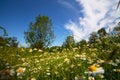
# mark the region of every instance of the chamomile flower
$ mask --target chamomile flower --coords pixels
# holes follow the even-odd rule
[[[25,73],[26,68],[19,67],[16,71],[17,72],[17,76],[23,75],[24,71]]]
[[[90,70],[86,70],[85,73],[86,74],[96,76],[98,74],[104,74],[104,69],[101,67],[96,67],[95,65],[91,65],[88,69]]]

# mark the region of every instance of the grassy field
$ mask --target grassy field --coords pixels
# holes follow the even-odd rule
[[[32,49],[28,48],[18,48],[6,47],[0,48],[0,80],[120,80],[120,52],[119,48],[118,51],[114,54],[116,55],[112,55],[112,58],[109,58],[113,50],[112,49],[104,50],[95,48],[91,48],[87,46],[82,47],[84,48],[78,47],[80,48],[74,48],[71,50],[66,49],[60,50],[62,51],[57,50],[57,48],[52,51],[43,50],[35,49],[37,48]]]

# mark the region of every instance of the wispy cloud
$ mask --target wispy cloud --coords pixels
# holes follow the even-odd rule
[[[79,13],[79,9],[78,11],[70,2],[63,0],[58,0],[58,3],[64,6],[65,6],[65,7],[70,9],[76,13]]]
[[[108,28],[112,27],[111,28],[115,26],[116,25],[119,20],[120,22],[120,10],[117,11],[116,9],[117,5],[117,3],[119,0],[118,1],[114,0],[75,0],[80,4],[78,5],[82,6],[82,12],[84,16],[85,17],[81,17],[80,15],[79,19],[78,17],[79,23],[76,24],[75,22],[71,21],[69,21],[69,22],[65,24],[65,28],[71,31],[73,34],[76,41],[79,41],[84,38],[84,39],[89,36],[90,33],[94,31],[96,31],[103,27],[110,27]]]

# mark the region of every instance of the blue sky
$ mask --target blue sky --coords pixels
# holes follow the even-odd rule
[[[119,15],[118,15],[120,11],[119,11],[115,13],[115,11],[117,0],[116,2],[113,0],[90,0],[0,0],[0,26],[4,26],[6,29],[10,37],[14,37],[13,36],[17,37],[17,38],[20,43],[20,44],[25,45],[24,35],[24,31],[25,31],[29,28],[29,24],[32,20],[33,23],[35,21],[35,17],[40,14],[41,15],[45,15],[51,18],[52,20],[53,26],[53,30],[56,37],[54,42],[53,45],[61,45],[67,36],[73,34],[74,38],[76,41],[80,41],[82,39],[87,39],[90,33],[94,31],[96,31],[102,27],[103,27],[107,26],[105,25],[112,26],[116,25],[118,21],[120,21],[119,17],[120,17]],[[1,30],[0,33],[1,36],[3,34]],[[117,21],[114,23],[113,25],[113,21]],[[115,16],[112,15],[114,14]],[[98,24],[99,22],[99,26]],[[100,4],[102,5],[99,5]]]

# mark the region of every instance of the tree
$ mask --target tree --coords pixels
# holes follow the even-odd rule
[[[86,40],[82,39],[81,41],[76,43],[77,46],[84,47],[86,44],[87,46],[87,44]]]
[[[38,15],[36,18],[36,21],[33,23],[32,21],[30,24],[28,31],[24,32],[25,36],[26,42],[30,44],[31,47],[41,48],[41,49],[45,47],[47,47],[53,42],[54,36],[52,29],[52,23],[51,19],[47,16],[42,16]]]
[[[101,37],[106,36],[107,32],[106,32],[105,28],[102,28],[98,30],[99,37]]]
[[[1,28],[4,32],[4,35],[2,36],[8,36],[8,35],[5,28],[1,26],[0,25],[0,30]]]
[[[64,41],[62,47],[64,47],[70,49],[73,47],[74,47],[75,43],[74,38],[73,36],[67,36],[66,41],[65,39],[65,43]]]
[[[4,36],[8,36],[6,29],[4,27],[0,26],[0,29],[2,29],[4,33],[3,36],[0,36],[0,48],[1,46],[4,47],[2,46],[13,47],[18,47],[18,45],[17,38],[15,37],[6,37]]]
[[[117,26],[116,25],[110,35],[110,39],[115,42],[119,43],[120,41],[120,21]]]
[[[8,42],[7,45],[7,46],[14,47],[18,47],[18,42],[16,37],[8,37],[10,38],[6,38],[7,42]]]
[[[97,38],[97,33],[95,32],[92,32],[90,35],[88,44],[89,43],[90,44],[95,43],[98,37]]]

